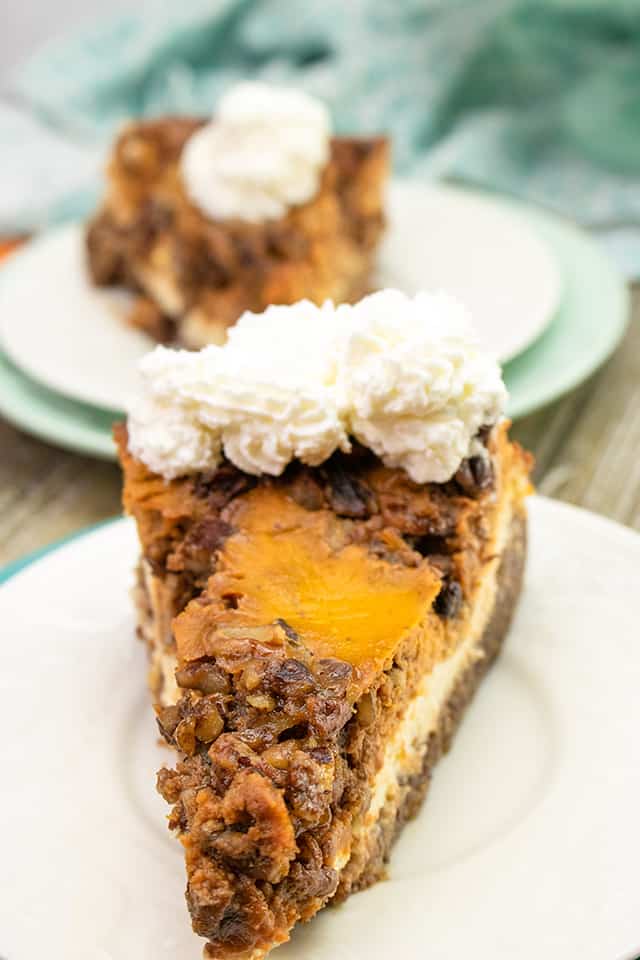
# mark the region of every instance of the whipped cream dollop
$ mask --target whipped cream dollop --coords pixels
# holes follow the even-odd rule
[[[238,218],[252,223],[283,217],[289,207],[307,202],[317,193],[323,166],[328,162],[331,127],[329,112],[322,103],[299,90],[247,82],[233,88],[221,98],[214,119],[195,132],[186,143],[181,158],[181,176],[189,198],[206,214],[215,219]]]
[[[293,458],[316,467],[338,449],[348,452],[352,437],[371,449],[386,465],[403,468],[418,483],[447,481],[475,448],[474,439],[482,426],[497,422],[506,402],[506,392],[496,359],[480,349],[464,307],[446,295],[421,293],[414,297],[388,289],[365,298],[355,305],[326,303],[320,308],[305,300],[290,306],[271,306],[261,315],[245,313],[231,330],[225,346],[209,346],[197,353],[158,347],[141,361],[144,393],[129,415],[129,445],[133,454],[166,479],[216,467],[224,455],[246,473],[279,475]]]

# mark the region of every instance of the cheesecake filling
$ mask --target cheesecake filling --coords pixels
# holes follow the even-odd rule
[[[386,804],[396,801],[403,780],[419,771],[429,735],[437,729],[441,711],[453,690],[457,680],[474,661],[483,655],[477,648],[477,637],[471,637],[460,645],[453,655],[440,663],[424,679],[408,706],[404,717],[386,748],[383,763],[374,781],[369,807],[361,823],[354,824],[354,835],[371,828],[377,820],[381,810]]]
[[[488,553],[492,558],[486,565],[474,598],[465,636],[452,655],[438,663],[423,679],[407,707],[403,717],[385,747],[382,763],[371,786],[370,800],[366,813],[352,825],[350,845],[339,852],[331,866],[340,871],[346,866],[356,845],[367,846],[383,809],[387,807],[398,809],[402,798],[403,788],[408,779],[420,771],[430,735],[438,729],[441,713],[453,692],[460,677],[484,655],[480,647],[484,633],[493,612],[497,593],[497,576],[502,552],[507,546],[513,518],[512,502],[506,501],[498,512],[494,536],[488,546]]]

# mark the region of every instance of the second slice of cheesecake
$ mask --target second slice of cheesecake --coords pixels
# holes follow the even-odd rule
[[[228,217],[204,209],[191,194],[184,159],[191,143],[217,125],[194,117],[167,117],[131,123],[119,136],[109,160],[105,198],[87,230],[88,264],[93,281],[99,285],[119,285],[131,289],[137,296],[129,321],[157,340],[196,349],[208,343],[224,343],[228,330],[246,310],[261,311],[271,304],[287,304],[306,298],[320,304],[329,297],[337,302],[355,300],[367,293],[376,250],[384,227],[383,192],[389,167],[389,145],[384,137],[326,137],[326,158],[318,169],[316,186],[305,197],[270,216],[248,221],[240,208]],[[302,162],[285,154],[287,134],[299,117],[288,118],[280,100],[288,93],[266,87],[265,116],[237,134],[233,143],[226,146],[229,166],[240,166],[248,152],[253,177],[260,175],[260,150],[266,150],[265,167],[277,162]],[[242,197],[268,188],[250,180],[251,173],[234,186]],[[212,147],[211,166],[225,159],[225,143]],[[262,146],[253,142],[262,124],[270,136]],[[213,202],[226,185],[216,182],[207,189]],[[254,85],[248,85],[247,99],[252,100]],[[237,143],[247,136],[246,149]]]

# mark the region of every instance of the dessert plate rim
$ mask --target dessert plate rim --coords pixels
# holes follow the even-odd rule
[[[631,920],[635,910],[633,871],[639,850],[633,854],[634,832],[629,830],[628,816],[640,798],[640,778],[636,768],[624,751],[634,744],[631,715],[627,719],[628,743],[614,744],[605,756],[598,756],[599,777],[611,777],[611,790],[603,788],[597,792],[597,798],[587,789],[580,792],[580,803],[576,805],[575,816],[580,828],[574,832],[572,823],[550,824],[548,820],[553,811],[553,793],[558,782],[584,768],[589,758],[578,758],[582,747],[571,740],[575,730],[563,727],[562,718],[558,718],[553,686],[550,681],[552,669],[576,678],[575,689],[566,688],[567,699],[579,705],[581,682],[588,686],[587,665],[580,658],[586,654],[597,656],[598,625],[609,624],[610,601],[615,595],[616,577],[624,570],[640,570],[640,537],[636,532],[613,521],[579,508],[535,496],[531,501],[532,558],[525,589],[526,602],[514,625],[511,638],[507,640],[506,659],[500,660],[485,682],[498,691],[500,676],[506,675],[517,660],[533,677],[540,660],[540,651],[531,650],[531,661],[524,660],[519,641],[526,633],[528,644],[549,643],[549,650],[554,650],[553,641],[561,639],[564,650],[557,649],[554,661],[546,664],[550,701],[542,700],[541,722],[552,730],[550,750],[546,748],[542,737],[544,781],[542,793],[530,799],[526,815],[481,850],[435,870],[436,884],[435,888],[428,871],[395,876],[399,863],[413,863],[407,849],[414,839],[413,827],[424,819],[425,823],[444,809],[438,797],[428,797],[422,816],[406,829],[413,832],[404,834],[391,861],[390,880],[353,897],[338,911],[328,911],[309,925],[287,946],[273,956],[287,960],[323,960],[330,956],[340,956],[341,960],[355,960],[360,955],[355,948],[354,927],[376,930],[376,937],[384,946],[386,925],[393,925],[396,945],[402,948],[407,960],[422,958],[430,934],[420,915],[423,906],[426,915],[432,895],[437,897],[440,885],[445,892],[462,881],[469,888],[483,879],[488,888],[495,886],[497,890],[513,887],[513,903],[504,905],[504,923],[499,930],[500,944],[495,943],[499,928],[485,928],[468,900],[465,910],[466,924],[469,930],[469,949],[482,960],[489,960],[503,942],[511,956],[512,937],[521,937],[522,926],[514,927],[509,915],[536,908],[536,898],[544,900],[542,886],[554,883],[553,875],[569,868],[575,872],[576,885],[572,890],[572,897],[580,898],[584,890],[594,892],[591,879],[582,886],[578,873],[590,873],[601,885],[606,909],[588,913],[559,902],[558,908],[546,923],[535,923],[519,943],[518,956],[525,960],[542,956],[568,955],[573,946],[584,960],[596,960],[605,955],[615,960],[633,956],[636,943],[630,942]],[[116,518],[94,527],[85,529],[66,539],[0,570],[0,605],[4,605],[5,615],[11,611],[12,597],[18,605],[25,591],[29,593],[47,581],[66,576],[70,569],[82,569],[89,580],[102,578],[105,588],[103,597],[89,602],[88,611],[94,603],[103,612],[117,606],[115,621],[118,626],[119,608],[128,602],[128,597],[118,596],[115,605],[109,594],[123,577],[104,578],[106,571],[95,567],[118,558],[124,561],[136,551],[132,520]],[[95,944],[75,938],[76,921],[70,922],[66,949],[52,941],[52,960],[106,959],[133,960],[134,953],[128,953],[126,933],[138,935],[136,923],[149,923],[149,914],[141,921],[136,909],[128,910],[127,899],[135,897],[145,870],[156,870],[168,878],[177,870],[181,874],[163,901],[154,887],[154,909],[169,911],[175,892],[181,897],[182,879],[182,864],[169,843],[163,843],[163,823],[158,824],[157,838],[150,837],[149,824],[137,825],[126,824],[126,837],[133,837],[133,846],[127,849],[142,871],[125,869],[126,877],[117,877],[124,865],[118,860],[111,865],[116,871],[110,882],[114,901],[104,908],[106,920],[103,929],[99,924],[95,928],[99,936]],[[53,623],[59,630],[48,636],[48,643],[29,635],[44,624],[42,608],[23,613],[20,622],[12,622],[20,642],[40,644],[44,664],[38,675],[41,681],[45,667],[55,672],[56,657],[65,669],[73,669],[71,661],[65,658],[64,633],[84,630],[91,641],[100,646],[100,632],[109,629],[107,616],[95,625],[95,636],[91,635],[91,623],[79,613],[78,623],[74,622],[75,609],[64,609],[72,601],[71,596],[53,612]],[[0,902],[0,918],[7,911],[0,928],[5,942],[0,942],[0,953],[7,953],[15,960],[28,960],[37,930],[32,918],[25,922],[15,904],[14,891],[7,891]],[[554,845],[545,850],[549,835],[557,838],[558,831],[566,831],[567,837],[574,840],[582,836],[581,830],[590,824],[589,805],[606,803],[607,818],[615,810],[619,824],[612,823],[610,836],[597,831],[588,837],[591,844],[589,855],[596,868],[586,872],[577,847],[574,851],[575,863],[568,861],[569,852]],[[608,676],[599,675],[598,688],[601,701],[594,709],[606,708],[613,715],[618,714],[616,698],[626,684],[630,689],[640,669],[640,655],[627,662],[624,677],[620,677],[613,657],[598,659],[599,664],[610,664]],[[65,863],[39,865],[39,873],[35,882],[45,884],[47,870],[56,874],[57,886],[62,892],[58,900],[77,919],[84,898],[91,899],[92,894],[82,886],[78,877],[65,871]],[[165,936],[157,957],[174,956],[176,946],[182,948],[184,958],[200,956],[200,941],[189,932],[186,908],[180,902],[171,923],[184,924],[184,928],[168,934],[168,925],[160,925]],[[465,924],[456,924],[456,929],[436,924],[433,930],[433,952],[444,960],[456,960],[467,951],[459,948],[464,944]],[[586,543],[593,553],[598,552],[599,562],[592,575],[606,577],[601,581],[609,596],[603,600],[587,584],[583,590],[584,570],[572,570],[572,562],[583,558]],[[635,624],[634,613],[628,603],[616,611],[616,631],[607,637],[607,643],[617,636],[623,650],[633,651],[633,634],[619,631],[626,624],[630,630]],[[579,595],[586,608],[580,620],[593,635],[585,638],[569,631],[564,641],[563,632],[567,624],[575,623],[566,612],[565,597],[569,598],[569,609]],[[31,684],[29,677],[11,670],[4,678],[17,689],[15,696],[28,704],[38,693],[38,677]],[[434,779],[434,789],[441,778],[446,779],[456,763],[457,741],[450,756],[437,769]],[[78,682],[89,682],[96,669],[89,656],[74,668],[78,670]],[[114,717],[112,723],[116,726],[129,716],[129,706],[114,693]],[[9,791],[0,796],[0,807],[7,806],[5,812],[16,813],[10,805],[15,804],[20,790],[12,783]],[[87,748],[97,749],[104,735],[101,728],[85,732]],[[501,699],[491,704],[491,692],[488,686],[489,702],[498,727],[504,726],[500,714]],[[494,909],[491,890],[487,893],[478,887],[478,896],[489,912]],[[28,846],[19,839],[12,854],[30,857]],[[401,923],[393,924],[394,911],[390,907],[395,901],[396,907],[405,906]],[[627,859],[619,862],[621,832],[625,832]],[[459,738],[477,715],[474,701],[470,715],[463,723]],[[386,910],[387,923],[382,928],[373,921],[382,909]],[[144,671],[131,683],[140,684],[140,700],[144,702]],[[501,877],[499,869],[506,862],[513,871],[513,878]],[[114,813],[114,821],[105,823],[102,829],[114,831],[121,827]],[[548,589],[553,590],[553,580],[560,580],[556,595],[547,600],[544,595]],[[57,781],[57,792],[73,794],[64,781]],[[27,774],[37,775],[40,768],[36,765],[30,768],[26,757],[24,763]],[[620,799],[621,776],[631,794]],[[386,955],[372,943],[370,955],[376,958]],[[473,776],[467,767],[460,782],[467,788],[466,778]],[[91,868],[93,851],[87,848],[85,855]],[[144,934],[151,944],[154,933],[149,929]],[[491,874],[491,883],[487,883],[486,870],[498,870]],[[480,693],[486,710],[487,699],[481,686]],[[577,797],[582,782],[572,785]],[[136,669],[144,663],[136,653]],[[532,847],[541,845],[543,850],[537,855]],[[22,876],[18,873],[15,881],[19,889]],[[519,721],[513,713],[509,720],[517,725]],[[554,633],[552,639],[544,638],[545,631]],[[193,952],[184,947],[193,941]],[[120,627],[132,627],[127,619]],[[628,587],[633,573],[627,572]],[[127,635],[123,642],[134,644]],[[605,579],[613,577],[613,585]],[[420,894],[426,893],[424,904]],[[555,616],[560,619],[553,627]],[[554,734],[554,723],[559,725]],[[46,755],[41,762],[48,763]]]

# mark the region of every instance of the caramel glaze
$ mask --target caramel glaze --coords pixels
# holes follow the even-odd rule
[[[332,467],[291,469],[280,478],[248,478],[227,463],[222,470],[231,471],[220,491],[214,476],[209,487],[203,478],[184,478],[165,483],[126,451],[126,429],[116,431],[125,473],[125,507],[135,515],[147,559],[157,567],[184,576],[194,564],[199,568],[191,600],[173,621],[179,665],[229,652],[235,636],[280,622],[294,633],[309,657],[342,659],[354,666],[352,697],[356,698],[379,671],[388,668],[398,648],[407,644],[422,646],[425,670],[450,654],[460,639],[442,610],[443,585],[457,584],[463,605],[470,602],[485,563],[492,560],[490,544],[497,504],[506,483],[520,483],[527,471],[513,468],[515,461],[528,458],[517,445],[508,443],[506,424],[494,430],[487,444],[497,472],[486,487],[471,494],[460,487],[465,478],[443,485],[415,485],[403,471],[390,469],[362,450],[340,460],[337,482]],[[284,642],[283,631],[271,629],[256,635],[258,645]],[[351,478],[345,482],[345,463]]]

